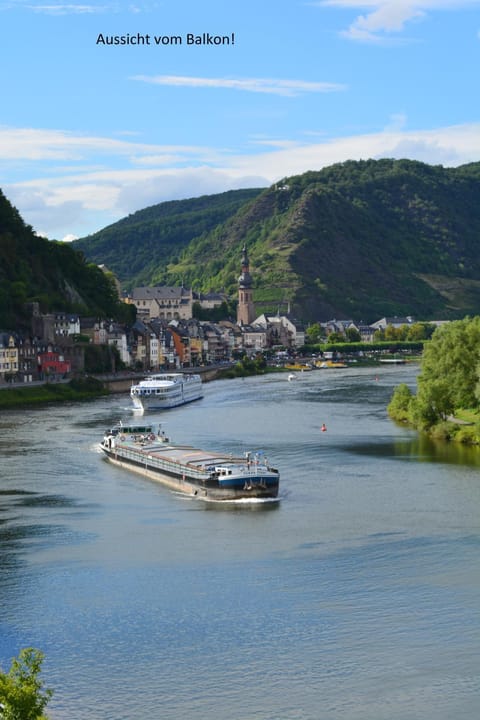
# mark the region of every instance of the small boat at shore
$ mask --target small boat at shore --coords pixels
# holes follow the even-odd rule
[[[139,425],[125,425],[120,423],[106,431],[100,447],[109,461],[116,465],[131,470],[184,494],[213,501],[227,501],[243,499],[272,499],[277,497],[279,488],[279,471],[271,466],[261,452],[248,452],[242,457],[206,451],[185,445],[176,445],[171,443],[161,428],[151,424]]]
[[[130,394],[135,410],[143,410],[167,409],[188,403],[201,398],[203,394],[202,389],[202,381],[200,375],[187,373],[158,373],[147,377],[131,387]]]
[[[296,372],[308,372],[312,370],[312,366],[308,364],[296,363],[291,363],[284,365],[285,369]]]
[[[346,368],[349,366],[345,363],[337,361],[328,360],[326,361],[317,361],[316,366],[318,368],[323,369],[327,368],[328,369],[339,369]]]

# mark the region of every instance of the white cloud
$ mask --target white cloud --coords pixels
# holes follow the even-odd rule
[[[116,14],[123,10],[124,11],[133,14],[138,14],[142,12],[157,8],[158,4],[154,2],[133,3],[108,0],[102,4],[91,2],[82,3],[78,2],[65,3],[60,0],[50,0],[50,2],[45,2],[41,0],[3,0],[0,4],[0,10],[6,11],[21,8],[24,10],[40,14],[54,15],[58,16],[63,15],[71,15],[100,14],[109,13]]]
[[[300,142],[296,140],[286,139],[280,139],[270,138],[263,136],[256,136],[251,138],[250,143],[256,145],[261,145],[273,148],[282,149],[292,149],[299,146]]]
[[[109,8],[106,6],[73,4],[65,4],[59,5],[32,5],[26,6],[27,9],[32,10],[37,13],[41,13],[51,15],[89,14],[93,14],[106,12]]]
[[[401,114],[392,117],[383,132],[326,139],[312,135],[306,143],[263,137],[252,138],[266,147],[262,152],[256,142],[252,143],[250,153],[241,153],[186,146],[179,160],[177,151],[172,153],[172,163],[166,165],[165,148],[114,141],[109,147],[110,154],[119,151],[99,168],[90,164],[50,167],[50,171],[39,178],[36,161],[31,165],[29,181],[4,183],[2,189],[27,222],[52,237],[64,237],[69,234],[82,236],[106,226],[132,212],[162,201],[192,197],[244,187],[260,187],[269,185],[286,176],[298,174],[348,160],[389,157],[416,159],[431,164],[454,166],[479,160],[480,156],[480,123],[417,131],[404,129],[405,117]],[[26,155],[35,158],[48,154],[43,133],[33,132]],[[109,138],[81,137],[82,143],[73,147],[95,153],[102,141],[108,146]],[[0,160],[7,150],[4,137],[12,137],[0,129]],[[57,141],[60,148],[66,137],[75,141],[75,137],[59,131]],[[142,156],[138,148],[143,148],[145,163],[131,160]],[[55,148],[55,132],[50,130],[48,136]],[[39,148],[35,152],[32,136],[39,141]]]
[[[0,126],[0,159],[6,161],[73,160],[82,160],[90,154],[94,153],[96,158],[106,156],[127,156],[153,153],[158,154],[172,153],[180,155],[193,155],[206,152],[204,147],[192,146],[158,145],[132,142],[128,140],[120,140],[64,131],[43,129],[15,128],[4,127]]]
[[[380,42],[394,33],[399,33],[404,30],[407,23],[424,18],[428,12],[439,10],[457,10],[462,7],[473,6],[480,4],[480,0],[321,0],[313,5],[367,10],[366,14],[359,15],[341,34],[349,39],[368,42]]]
[[[299,80],[294,80],[259,78],[208,78],[185,76],[160,75],[158,76],[138,75],[132,77],[133,80],[153,84],[179,87],[210,88],[231,89],[259,93],[273,94],[292,97],[305,93],[311,93],[340,91],[346,89],[344,85],[326,82],[314,82]]]
[[[305,144],[304,146],[273,152],[239,157],[235,158],[235,166],[238,171],[250,172],[255,168],[261,167],[271,182],[286,176],[320,169],[326,166],[351,159],[355,160],[373,158],[402,158],[417,159],[432,164],[441,164],[453,166],[475,161],[480,157],[480,124],[473,124],[419,131],[385,130],[384,132],[335,138],[318,143]]]
[[[406,126],[407,120],[407,116],[403,113],[395,113],[390,116],[389,122],[385,128],[385,131],[399,131],[403,130]]]

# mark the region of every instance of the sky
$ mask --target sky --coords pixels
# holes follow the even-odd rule
[[[0,0],[0,190],[40,236],[66,241],[93,233],[132,213],[156,203],[250,187],[266,187],[289,176],[352,159],[407,158],[450,168],[480,160],[480,0]]]

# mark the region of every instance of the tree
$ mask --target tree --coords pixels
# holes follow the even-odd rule
[[[405,337],[408,341],[417,341],[431,338],[436,326],[430,323],[425,323],[417,322],[407,327],[407,331]]]
[[[478,367],[480,360],[480,316],[468,318],[443,325],[435,331],[430,342],[426,344],[423,355],[420,375],[418,381],[418,395],[427,398],[432,394],[438,396],[442,393],[448,396],[441,402],[456,409],[477,407],[478,402],[475,396],[475,390],[478,380]]]
[[[345,338],[343,334],[339,332],[333,332],[328,335],[328,343],[331,344],[345,342]]]
[[[418,388],[416,396],[409,399],[405,388],[401,387],[397,389],[389,409],[392,416],[404,420],[407,413],[413,425],[419,429],[427,429],[446,419],[460,409],[477,409],[480,403],[480,317],[468,318],[452,322],[435,329],[430,342],[425,344],[421,365],[421,371],[417,381]]]
[[[361,340],[361,336],[359,331],[354,327],[351,327],[347,328],[345,333],[346,337],[349,342],[360,342]]]
[[[44,657],[40,651],[34,648],[25,648],[20,651],[18,658],[14,658],[8,673],[0,672],[0,707],[2,704],[2,720],[47,720],[43,712],[53,693],[51,689],[44,688],[43,683],[39,678]]]
[[[307,339],[308,344],[315,344],[319,342],[322,335],[322,329],[320,323],[313,323],[306,329],[306,333]]]
[[[392,398],[388,406],[388,412],[391,417],[398,421],[410,421],[410,407],[413,395],[410,389],[406,384],[403,383],[395,388]]]

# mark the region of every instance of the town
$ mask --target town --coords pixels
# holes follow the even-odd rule
[[[31,332],[27,334],[11,330],[0,331],[0,385],[56,380],[86,373],[132,369],[138,371],[176,370],[229,363],[244,355],[251,357],[269,351],[277,351],[284,357],[294,357],[305,346],[309,333],[304,324],[287,313],[256,315],[253,284],[246,246],[242,249],[240,274],[238,281],[238,301],[236,321],[226,319],[216,322],[194,318],[194,304],[207,311],[221,307],[227,298],[220,293],[198,294],[182,286],[137,287],[122,299],[136,308],[136,322],[129,327],[110,320],[81,316],[61,311],[45,314],[40,312],[38,303],[31,303]],[[415,327],[414,318],[383,318],[370,325],[348,320],[332,320],[316,324],[321,337],[347,341],[372,342],[380,337],[394,340],[396,328]],[[413,334],[410,339],[424,339]]]

